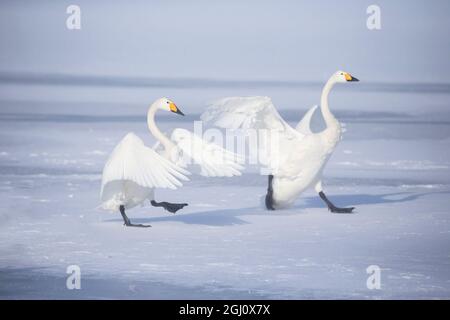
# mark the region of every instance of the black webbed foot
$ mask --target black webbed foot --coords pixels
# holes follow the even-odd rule
[[[346,214],[353,213],[354,208],[356,207],[352,207],[344,208],[336,207],[326,196],[322,190],[319,194],[320,198],[325,202],[329,210],[334,213],[348,213]]]
[[[141,227],[145,228],[152,227],[151,225],[138,224],[128,223],[129,224],[125,223],[124,224],[125,226],[130,227]]]
[[[331,212],[336,213],[353,213],[353,211],[355,208],[356,207],[341,208],[333,206],[328,208]]]
[[[125,208],[122,204],[119,208],[119,210],[121,214],[124,221],[124,225],[128,227],[145,227],[143,228],[151,227],[151,225],[137,224],[133,224],[127,216],[125,212]]]
[[[172,213],[176,213],[179,210],[183,208],[189,204],[185,203],[178,203],[160,202],[156,202],[155,200],[151,200],[152,207],[153,206],[158,207],[162,207],[166,210]]]

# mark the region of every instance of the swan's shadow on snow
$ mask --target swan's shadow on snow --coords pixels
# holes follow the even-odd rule
[[[286,210],[268,211],[261,207],[250,207],[235,209],[221,209],[197,212],[171,214],[167,213],[167,216],[152,217],[144,218],[133,218],[132,214],[129,215],[132,222],[148,224],[160,222],[181,222],[187,224],[192,224],[212,226],[228,226],[248,224],[252,222],[241,219],[241,216],[259,215],[260,216],[278,216],[298,214],[308,214],[308,208],[322,208],[326,210],[325,206],[321,199],[317,196],[310,196],[302,199],[302,203]],[[442,191],[435,192],[416,193],[406,192],[401,192],[378,194],[330,195],[330,199],[338,206],[355,206],[357,211],[356,214],[364,214],[363,210],[358,210],[358,205],[393,204],[413,201],[425,196],[433,194],[447,194],[450,192]],[[109,219],[108,222],[122,222],[122,219]],[[149,215],[155,209],[149,208]]]
[[[186,213],[179,213],[175,214],[167,213],[167,216],[152,217],[146,218],[133,218],[131,214],[129,216],[132,222],[135,223],[149,224],[157,222],[182,222],[186,224],[193,224],[213,226],[227,226],[247,224],[250,222],[238,218],[239,216],[259,214],[260,215],[264,214],[263,209],[258,207],[245,207],[247,208],[231,209],[222,209],[206,211]],[[114,221],[123,221],[118,219],[114,219]],[[149,209],[150,213],[153,209]],[[112,219],[108,221],[113,221]]]
[[[450,192],[446,191],[436,191],[432,192],[415,193],[409,192],[401,192],[378,194],[365,194],[343,195],[326,194],[329,198],[336,206],[343,207],[355,206],[358,210],[357,206],[360,205],[387,204],[391,204],[402,203],[416,200],[424,196],[435,194],[449,194]],[[317,208],[325,207],[323,201],[317,196],[303,198],[303,203],[300,205],[293,206],[294,209]],[[394,197],[391,200],[390,197]]]

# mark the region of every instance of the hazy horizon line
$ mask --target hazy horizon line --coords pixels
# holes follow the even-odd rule
[[[288,80],[268,79],[242,79],[238,80],[202,77],[167,77],[151,76],[147,77],[141,76],[124,76],[93,74],[53,73],[25,72],[20,72],[0,71],[0,83],[7,84],[38,85],[81,86],[118,87],[139,87],[174,88],[227,88],[250,87],[322,87],[325,82],[319,81]],[[370,91],[395,91],[441,93],[450,93],[450,83],[438,82],[433,83],[429,82],[365,82],[361,81],[358,85],[359,89]]]

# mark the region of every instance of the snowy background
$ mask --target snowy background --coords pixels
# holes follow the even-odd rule
[[[450,298],[450,78],[449,1],[378,1],[382,11],[382,30],[370,32],[366,27],[366,8],[372,1],[341,1],[338,7],[327,2],[226,2],[212,5],[205,1],[141,2],[132,7],[122,3],[77,1],[82,11],[82,30],[70,31],[65,28],[66,8],[72,1],[3,1],[0,5],[0,268],[0,298],[333,298]],[[158,119],[163,132],[179,126],[190,129],[209,100],[232,95],[269,95],[285,119],[295,124],[309,107],[318,103],[323,82],[339,68],[359,78],[361,82],[334,88],[329,105],[347,129],[325,172],[325,191],[338,206],[357,206],[355,215],[331,215],[313,191],[306,192],[291,210],[268,212],[261,207],[259,198],[265,194],[267,179],[251,170],[241,177],[211,180],[195,176],[178,191],[158,190],[156,199],[190,203],[175,215],[147,206],[128,211],[132,222],[153,224],[151,229],[124,228],[120,215],[98,211],[101,169],[113,147],[129,130],[138,134],[149,146],[155,142],[146,129],[147,105],[159,96],[170,96],[188,116],[162,115]],[[82,274],[82,290],[66,290],[66,267],[79,264]],[[367,290],[367,266],[378,265],[381,269],[381,290]]]

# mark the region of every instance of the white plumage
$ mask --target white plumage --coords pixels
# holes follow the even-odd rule
[[[183,157],[188,159],[192,159],[194,163],[199,165],[201,170],[200,174],[207,177],[229,177],[241,175],[242,166],[238,163],[243,159],[236,154],[225,149],[213,143],[208,143],[200,137],[182,128],[176,128],[171,135],[171,140],[174,141],[181,152],[177,153],[179,157]],[[184,167],[187,164],[179,158],[173,158],[174,161]]]
[[[133,133],[128,133],[119,143],[114,149],[104,167],[102,178],[101,192],[102,208],[117,211],[120,205],[124,205],[127,210],[141,203],[146,199],[153,200],[153,188],[164,188],[175,189],[182,186],[181,180],[187,181],[188,172],[160,155],[150,148],[146,147],[141,139]]]
[[[305,134],[294,129],[282,119],[269,97],[257,96],[253,97],[229,97],[213,102],[201,116],[201,118],[204,122],[223,128],[234,130],[242,130],[248,133],[252,130],[258,135],[258,149],[250,148],[250,152],[258,152],[250,156],[257,156],[266,166],[270,168],[271,172],[280,175],[284,175],[283,164],[287,163],[293,154],[287,151],[294,147],[298,147],[305,136]]]
[[[310,127],[311,119],[318,106],[313,106],[298,124],[295,129],[283,120],[272,103],[270,97],[230,97],[219,100],[211,104],[201,117],[203,121],[222,128],[233,129],[253,130],[258,131],[259,142],[257,150],[261,159],[265,160],[263,164],[268,167],[272,176],[269,183],[268,200],[266,196],[266,206],[270,209],[277,209],[287,207],[293,204],[298,195],[310,186],[314,187],[333,212],[346,211],[351,212],[352,208],[339,208],[332,205],[323,193],[321,179],[323,168],[341,137],[341,126],[337,120],[330,111],[328,105],[328,94],[336,82],[358,81],[347,73],[338,70],[327,82],[322,92],[321,103],[321,111],[326,124],[326,129],[318,133],[313,133]]]
[[[154,102],[149,109],[147,119],[149,130],[160,143],[163,148],[157,146],[153,149],[145,146],[142,140],[133,133],[128,133],[114,149],[104,167],[102,177],[101,194],[102,208],[115,211],[121,209],[128,209],[142,203],[146,200],[154,200],[154,189],[159,188],[175,189],[182,186],[182,181],[188,180],[187,175],[191,174],[185,168],[191,161],[200,166],[202,175],[210,177],[219,177],[240,175],[243,167],[237,162],[241,160],[234,154],[215,144],[207,142],[194,134],[184,129],[178,128],[173,131],[170,139],[160,132],[155,123],[154,117],[157,110],[164,110],[182,114],[175,104],[166,98],[161,98]],[[124,220],[127,225],[125,215]]]

